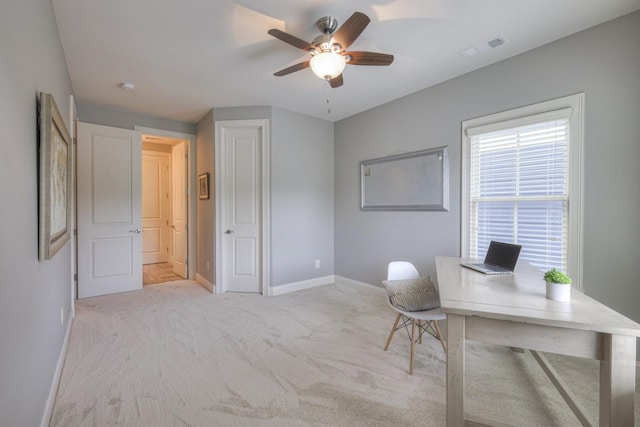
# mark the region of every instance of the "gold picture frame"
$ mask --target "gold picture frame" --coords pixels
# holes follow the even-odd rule
[[[199,199],[202,200],[209,199],[209,173],[203,173],[198,176],[199,186]]]
[[[70,238],[72,184],[71,179],[71,170],[72,148],[71,139],[54,99],[51,94],[41,92],[39,107],[39,260],[50,260],[64,245]]]

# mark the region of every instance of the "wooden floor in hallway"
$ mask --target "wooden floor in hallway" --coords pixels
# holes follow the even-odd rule
[[[184,279],[173,272],[173,267],[171,262],[166,262],[164,263],[159,263],[143,265],[143,286],[168,282],[180,280]]]

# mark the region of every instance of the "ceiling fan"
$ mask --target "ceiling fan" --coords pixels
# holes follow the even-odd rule
[[[338,21],[335,17],[327,16],[319,19],[316,24],[322,33],[309,43],[303,40],[278,29],[272,29],[268,31],[270,35],[293,46],[312,54],[309,60],[296,64],[274,73],[275,76],[283,76],[310,67],[317,76],[328,81],[331,87],[335,88],[343,85],[343,78],[342,73],[346,65],[365,65],[386,66],[391,64],[394,59],[393,55],[381,53],[357,51],[345,51],[364,30],[371,20],[366,15],[360,12],[356,12],[338,29]]]

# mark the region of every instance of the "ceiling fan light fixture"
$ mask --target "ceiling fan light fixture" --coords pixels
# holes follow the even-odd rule
[[[393,62],[394,56],[389,54],[361,51],[345,51],[358,38],[371,20],[362,12],[354,12],[344,23],[341,27],[337,28],[338,23],[335,18],[327,17],[321,18],[317,24],[322,33],[309,42],[275,28],[268,30],[268,34],[292,46],[307,52],[311,55],[309,59],[290,66],[273,74],[278,77],[287,75],[310,67],[313,73],[322,79],[327,80],[331,88],[341,87],[344,83],[342,74],[346,64],[372,66],[388,66]]]
[[[346,59],[343,55],[330,51],[326,51],[317,54],[312,57],[310,61],[310,66],[315,75],[326,80],[330,80],[340,75],[343,71],[346,65]]]

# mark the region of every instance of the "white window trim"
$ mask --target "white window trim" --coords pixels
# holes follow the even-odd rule
[[[504,126],[504,122],[509,121],[517,125],[517,121],[534,115],[547,114],[553,115],[555,111],[571,108],[571,117],[569,126],[570,138],[569,161],[569,187],[568,246],[567,273],[572,279],[572,284],[577,290],[583,291],[582,278],[583,250],[582,240],[583,222],[583,186],[584,126],[584,109],[585,97],[584,92],[515,109],[468,120],[462,122],[462,168],[461,209],[461,252],[463,257],[469,257],[470,249],[467,244],[470,224],[469,218],[470,160],[470,134],[487,131]]]

